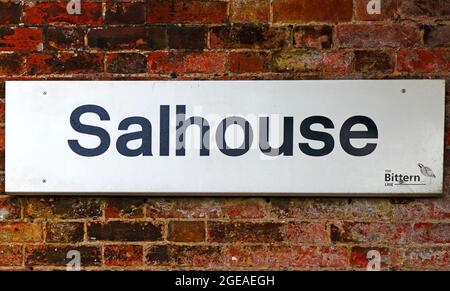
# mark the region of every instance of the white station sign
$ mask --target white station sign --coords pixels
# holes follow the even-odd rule
[[[417,80],[359,81],[6,81],[6,192],[13,194],[84,194],[201,195],[282,195],[305,196],[424,196],[442,194],[443,172],[445,83],[440,80]]]

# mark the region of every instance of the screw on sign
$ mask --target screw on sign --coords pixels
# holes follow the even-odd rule
[[[370,0],[367,5],[367,12],[369,15],[380,14],[381,14],[381,0]]]
[[[66,8],[68,14],[72,15],[77,14],[77,15],[81,14],[81,0],[70,0],[67,5]]]

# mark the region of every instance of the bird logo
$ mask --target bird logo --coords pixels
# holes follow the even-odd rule
[[[424,176],[432,178],[436,178],[436,177],[432,170],[428,167],[423,165],[424,164],[419,163],[418,165],[420,169],[422,175],[424,175]]]

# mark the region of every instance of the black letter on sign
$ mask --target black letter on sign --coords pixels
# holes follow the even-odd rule
[[[201,131],[201,141],[200,156],[209,156],[210,148],[210,128],[209,124],[207,120],[201,117],[191,117],[187,119],[185,118],[186,110],[186,105],[177,105],[176,108],[176,156],[185,156],[185,137],[187,128],[192,125],[196,125],[200,127]]]
[[[341,129],[340,136],[340,141],[341,145],[345,152],[351,155],[356,156],[366,156],[372,153],[376,149],[377,145],[376,143],[367,143],[364,147],[360,148],[356,148],[351,145],[350,139],[373,139],[378,138],[378,130],[376,125],[373,120],[368,117],[364,116],[354,116],[345,121]],[[367,131],[351,131],[351,128],[357,124],[362,124],[367,127]]]
[[[245,118],[239,117],[233,116],[235,117],[229,117],[222,120],[217,129],[216,134],[216,142],[220,151],[224,154],[230,156],[240,156],[244,154],[249,150],[253,140],[253,131],[250,124]],[[225,138],[225,134],[228,127],[234,124],[239,125],[244,131],[244,140],[242,145],[238,148],[228,148]]]
[[[301,151],[307,155],[317,157],[323,156],[327,155],[333,151],[334,147],[334,141],[333,137],[329,134],[324,132],[315,131],[311,130],[311,124],[320,124],[326,129],[330,129],[334,128],[333,122],[329,119],[323,116],[313,116],[305,119],[301,124],[300,129],[302,136],[310,140],[314,140],[323,142],[324,144],[323,148],[319,149],[314,149],[310,147],[308,143],[299,143],[299,147]]]
[[[272,148],[269,143],[269,117],[259,117],[260,123],[260,148],[263,153],[269,156],[278,156],[282,154],[286,156],[293,156],[293,117],[284,117],[283,142],[281,146],[277,148]]]
[[[116,147],[119,153],[125,156],[130,157],[134,157],[142,155],[145,156],[152,156],[151,147],[151,133],[152,135],[151,125],[150,121],[145,118],[141,117],[129,117],[120,122],[118,130],[127,130],[130,125],[137,124],[141,126],[143,130],[136,132],[121,135],[117,141]],[[129,149],[127,145],[128,141],[140,139],[142,140],[141,146],[136,149]]]
[[[103,108],[99,106],[95,105],[84,105],[75,109],[72,113],[70,117],[70,123],[73,129],[77,132],[90,135],[94,135],[100,138],[100,144],[97,148],[90,149],[82,147],[77,140],[68,140],[69,147],[77,154],[83,156],[88,157],[92,157],[100,155],[107,151],[109,147],[110,143],[110,137],[107,131],[103,128],[89,125],[81,124],[80,119],[81,115],[85,113],[93,113],[97,114],[100,118],[100,120],[110,120],[110,117],[107,111]]]

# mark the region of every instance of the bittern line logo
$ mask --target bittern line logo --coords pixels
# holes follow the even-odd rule
[[[436,177],[434,173],[430,167],[425,166],[421,163],[417,163],[420,174],[412,175],[411,174],[397,173],[391,170],[385,170],[385,187],[402,186],[422,186],[431,184],[432,179]]]

